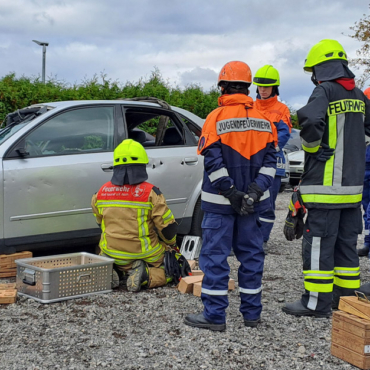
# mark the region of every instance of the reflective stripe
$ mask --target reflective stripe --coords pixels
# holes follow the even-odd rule
[[[211,182],[213,182],[220,178],[224,177],[228,177],[229,175],[229,174],[226,168],[224,167],[220,169],[213,172],[209,175],[208,176]]]
[[[276,169],[271,167],[261,167],[260,171],[259,169],[259,174],[263,174],[268,176],[275,177],[276,171]]]
[[[149,232],[147,222],[147,213],[148,211],[144,209],[138,209],[138,215],[137,219],[138,223],[139,239],[141,243],[141,248],[143,253],[144,253],[150,249],[150,239],[148,238]]]
[[[309,274],[304,274],[304,278],[307,279],[318,279],[329,280],[334,278],[334,275],[332,274],[321,274],[307,273]]]
[[[315,153],[319,150],[320,146],[319,145],[315,147],[311,148],[308,147],[303,144],[302,145],[302,149],[306,152],[311,153]]]
[[[229,199],[221,195],[215,194],[210,193],[202,191],[201,198],[204,202],[205,201],[212,203],[224,205],[231,205]]]
[[[302,194],[302,199],[304,203],[321,203],[325,204],[326,203],[333,204],[352,203],[356,203],[361,202],[362,196],[362,194],[348,195],[336,195],[316,194]]]
[[[207,289],[202,287],[201,292],[205,294],[216,296],[224,295],[228,295],[228,290],[213,290]]]
[[[273,219],[268,219],[260,217],[259,220],[263,222],[272,223],[274,223],[275,220]]]
[[[268,132],[272,133],[272,130],[270,121],[254,117],[252,118],[232,118],[221,120],[216,122],[217,135],[220,135],[231,132],[242,132],[251,130],[255,131]]]
[[[321,237],[313,237],[312,239],[311,258],[311,262],[310,264],[311,270],[308,271],[319,271],[320,265],[320,253],[321,241]],[[307,307],[310,309],[315,310],[317,306],[317,301],[318,295],[316,294],[311,295],[311,291],[309,294],[309,299]],[[305,283],[305,288],[309,291],[313,290],[315,292],[317,291],[314,289],[307,289],[306,286],[306,280]]]
[[[335,275],[348,276],[359,276],[360,274],[360,267],[353,268],[339,267],[335,267],[334,269],[334,273]]]
[[[159,243],[156,246],[147,252],[143,253],[130,253],[124,252],[117,250],[113,250],[107,249],[105,245],[100,244],[100,246],[104,253],[113,258],[128,259],[134,260],[137,259],[143,259],[147,257],[150,257],[155,254],[162,249],[165,250],[164,246]]]
[[[310,291],[309,295],[310,295],[309,301],[307,305],[307,308],[313,310],[315,310],[317,306],[318,300],[318,292]]]
[[[309,142],[305,141],[301,136],[301,141],[302,145],[309,149],[317,148],[319,147],[321,143],[321,139],[311,142]]]
[[[369,233],[370,235],[369,230],[365,230],[364,234],[367,235],[369,235]]]
[[[262,196],[261,195],[260,201],[264,200],[270,197],[270,192],[268,189],[267,192],[266,190]]]
[[[332,292],[333,288],[333,283],[327,284],[321,284],[309,282],[305,281],[304,284],[305,289],[311,292],[327,293]],[[309,300],[309,302],[308,306],[312,306]],[[316,308],[316,307],[314,308],[315,310]],[[309,308],[312,309],[314,309],[313,308]],[[311,299],[311,294],[310,297]]]
[[[328,271],[312,270],[304,270],[303,273],[305,275],[313,274],[320,275],[329,276],[333,276],[334,274],[334,270]]]
[[[98,200],[96,203],[97,207],[102,206],[124,207],[135,208],[140,208],[138,207],[152,209],[152,205],[151,203],[143,202],[132,202],[120,200],[108,201],[102,201]]]
[[[335,116],[329,116],[328,125],[329,143],[328,143],[330,148],[336,148],[337,138],[337,117]],[[334,159],[335,155],[333,155],[326,161],[325,166],[324,174],[323,185],[328,186],[332,186],[333,184]]]
[[[333,184],[334,185],[338,185],[340,186],[342,182],[343,170],[344,148],[344,132],[345,118],[345,114],[341,114],[337,116],[337,141],[335,149],[334,160]]]
[[[361,113],[365,114],[365,104],[362,100],[356,99],[341,99],[341,100],[330,102],[327,110],[327,114],[330,116],[334,115],[338,115],[350,112]]]
[[[239,291],[240,293],[249,294],[257,294],[261,292],[262,290],[262,286],[256,289],[248,289],[240,287],[239,286]]]
[[[358,186],[346,186],[336,185],[332,186],[314,185],[302,185],[304,186],[300,186],[300,193],[303,194],[326,194],[331,195],[329,194],[335,195],[339,194],[348,195],[352,195],[361,194],[363,190],[363,186],[362,185]]]
[[[162,218],[164,222],[164,224],[168,223],[170,220],[174,219],[174,217],[171,211],[172,210],[168,210],[162,217]]]
[[[334,284],[338,286],[343,288],[356,289],[360,287],[360,279],[356,280],[347,280],[341,279],[337,277],[334,277]]]

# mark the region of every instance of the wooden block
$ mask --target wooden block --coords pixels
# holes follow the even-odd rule
[[[370,320],[370,303],[367,303],[359,300],[357,297],[353,296],[349,296],[347,297],[340,297],[339,306],[339,310],[347,312],[354,315],[365,319]]]
[[[17,272],[15,268],[14,272],[13,270],[9,271],[1,271],[0,269],[0,278],[11,277],[16,277]]]
[[[370,356],[365,356],[355,352],[351,350],[341,346],[335,343],[332,343],[331,348],[331,353],[332,355],[341,359],[361,369],[365,370],[369,370],[370,368]]]
[[[370,356],[370,338],[362,338],[350,333],[340,329],[333,327],[332,330],[332,343],[335,343],[343,347],[351,350],[365,356]]]
[[[0,255],[0,271],[4,268],[16,268],[15,260],[20,259],[28,258],[32,258],[32,252],[28,251],[22,251],[24,252],[20,252],[12,254],[6,255],[4,254]]]
[[[204,276],[204,274],[202,270],[191,270],[192,276]]]
[[[192,270],[195,269],[196,265],[197,262],[194,260],[188,260],[188,262],[190,266],[190,267]]]
[[[194,283],[202,281],[203,277],[204,276],[189,276],[182,278],[178,286],[178,290],[182,293],[192,293],[193,289],[193,285]]]
[[[13,290],[11,291],[0,291],[0,304],[6,304],[15,303],[17,298],[17,290]]]
[[[235,290],[235,280],[230,278],[229,281],[228,286],[228,290],[230,291]]]
[[[202,282],[197,282],[193,284],[193,295],[196,296],[200,297],[201,295]]]
[[[332,326],[333,328],[340,329],[357,336],[361,338],[365,338],[370,339],[370,321],[363,318],[358,317],[343,311],[337,311],[333,313]]]
[[[0,291],[5,290],[12,290],[16,289],[16,283],[2,283],[4,284],[0,284]]]

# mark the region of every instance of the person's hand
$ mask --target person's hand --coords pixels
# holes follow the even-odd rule
[[[219,193],[227,198],[228,198],[233,209],[240,215],[245,215],[248,213],[244,211],[243,210],[243,200],[246,193],[239,191],[233,186],[226,191],[222,191]]]
[[[300,196],[299,191],[292,193],[292,197],[289,205],[289,209],[288,214],[286,218],[283,231],[285,236],[288,241],[293,241],[294,239],[298,239],[302,237],[304,228],[304,218],[306,213],[306,209]]]
[[[335,151],[335,149],[330,148],[327,144],[323,143],[321,143],[321,145],[318,151],[314,153],[311,153],[307,152],[309,155],[318,161],[325,162],[330,159],[333,155]]]

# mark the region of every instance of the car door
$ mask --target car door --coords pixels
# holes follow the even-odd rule
[[[187,127],[177,115],[175,112],[162,109],[145,107],[125,107],[125,119],[127,127],[128,136],[139,140],[146,149],[149,159],[149,164],[147,170],[149,178],[148,181],[159,188],[164,195],[169,206],[178,222],[181,223],[183,217],[190,198],[199,182],[202,177],[203,168],[197,155],[197,142]],[[167,121],[163,136],[160,141],[156,140],[158,136],[159,120],[165,118]],[[147,134],[142,136],[142,140],[139,139],[138,130],[144,131]],[[151,136],[154,140],[146,140]]]
[[[3,161],[4,185],[4,236],[8,245],[21,243],[22,238],[27,237],[27,242],[41,243],[53,240],[79,238],[101,233],[96,225],[90,205],[92,195],[106,182],[110,180],[112,173],[108,171],[112,161],[119,115],[123,126],[122,113],[113,105],[97,105],[81,106],[60,112],[40,124],[14,145]],[[19,156],[20,148],[23,156]]]

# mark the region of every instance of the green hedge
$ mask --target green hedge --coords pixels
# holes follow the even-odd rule
[[[219,93],[216,87],[211,88],[209,91],[205,92],[200,85],[195,84],[189,85],[183,89],[177,86],[172,86],[163,79],[158,69],[155,69],[147,80],[141,79],[135,83],[131,82],[127,82],[123,84],[118,81],[112,81],[102,74],[100,77],[96,75],[90,80],[84,80],[79,84],[71,85],[54,79],[50,79],[44,84],[37,78],[21,77],[19,78],[13,73],[7,75],[0,80],[0,121],[3,121],[7,114],[16,110],[33,104],[46,102],[76,100],[111,100],[121,98],[130,98],[142,96],[152,96],[166,101],[171,105],[186,109],[204,119],[211,111],[217,107],[217,101]]]

